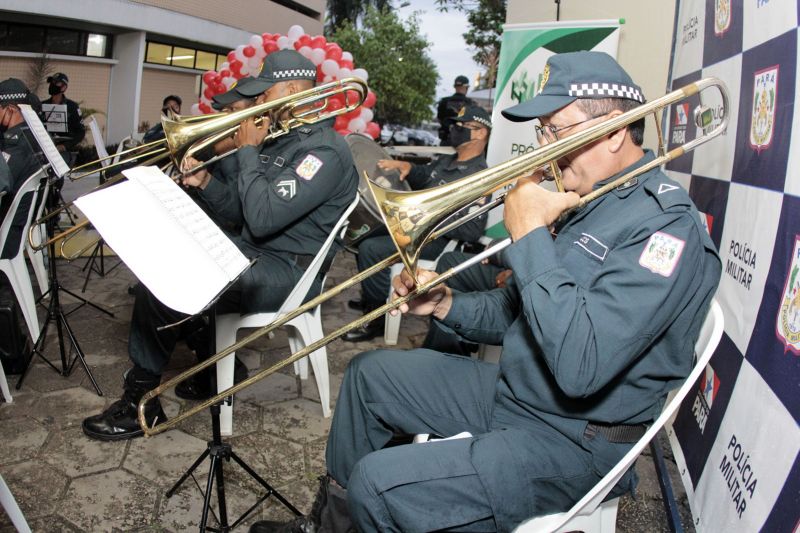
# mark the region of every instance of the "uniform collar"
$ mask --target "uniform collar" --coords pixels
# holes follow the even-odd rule
[[[463,170],[479,165],[484,160],[484,156],[481,154],[472,158],[468,160],[462,161],[457,161],[457,154],[454,154],[452,159],[447,166],[448,170],[456,169]]]

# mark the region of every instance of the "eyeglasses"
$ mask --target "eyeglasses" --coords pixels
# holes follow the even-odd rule
[[[544,140],[551,142],[559,141],[558,132],[562,131],[603,116],[605,115],[599,115],[597,116],[593,116],[581,121],[560,127],[556,127],[551,124],[543,125],[539,124],[534,126],[536,133],[537,140],[540,144]]]

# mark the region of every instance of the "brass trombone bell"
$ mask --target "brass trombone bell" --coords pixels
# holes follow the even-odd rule
[[[452,216],[481,198],[540,168],[551,165],[566,155],[647,116],[658,111],[712,86],[716,87],[721,95],[723,111],[720,123],[711,128],[711,110],[702,104],[695,112],[695,122],[701,133],[693,140],[667,151],[660,136],[658,154],[652,161],[630,171],[582,197],[574,209],[578,209],[636,177],[670,161],[722,134],[727,129],[729,104],[727,89],[722,81],[715,78],[705,78],[613,118],[501,164],[442,186],[420,191],[396,191],[383,188],[370,181],[370,187],[385,223],[397,247],[398,252],[323,293],[204,361],[146,393],[138,403],[138,420],[146,436],[151,436],[170,429],[195,414],[325,346],[351,330],[359,327],[400,306],[470,266],[510,245],[512,240],[508,238],[466,262],[456,266],[425,284],[419,284],[406,296],[397,299],[336,330],[272,366],[196,405],[165,422],[148,425],[145,416],[146,405],[162,393],[288,322],[401,259],[409,273],[416,274],[417,259],[423,246],[503,201],[504,194],[459,219],[449,220]]]

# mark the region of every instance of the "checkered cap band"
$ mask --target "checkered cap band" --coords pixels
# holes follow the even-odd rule
[[[317,74],[316,70],[308,69],[291,69],[285,70],[275,71],[272,75],[273,79],[292,78],[304,78],[315,79]]]
[[[21,100],[28,98],[26,93],[7,93],[5,94],[0,94],[0,101]]]
[[[484,125],[488,128],[492,128],[491,122],[482,117],[473,116],[472,119],[475,121],[480,123]]]
[[[621,98],[631,99],[640,103],[644,102],[643,96],[638,88],[616,83],[579,83],[579,84],[570,84],[569,95],[580,98],[604,97]]]

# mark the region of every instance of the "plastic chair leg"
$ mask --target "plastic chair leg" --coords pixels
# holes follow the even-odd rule
[[[30,533],[31,531],[24,516],[15,499],[4,479],[0,475],[0,502],[5,510],[13,525],[19,533]]]
[[[32,339],[37,339],[39,334],[40,327],[36,311],[36,304],[27,270],[23,272],[20,268],[25,268],[24,260],[21,255],[15,259],[6,263],[7,267],[2,269],[8,277],[20,306],[30,334]]]
[[[217,383],[217,392],[222,391],[233,386],[234,378],[234,369],[235,353],[233,353],[216,363]],[[216,327],[216,342],[217,350],[219,351],[235,343],[237,330],[235,325],[226,323],[218,317]],[[233,407],[232,403],[225,403],[221,406],[220,413],[220,431],[223,436],[228,436],[232,435],[232,411]]]

